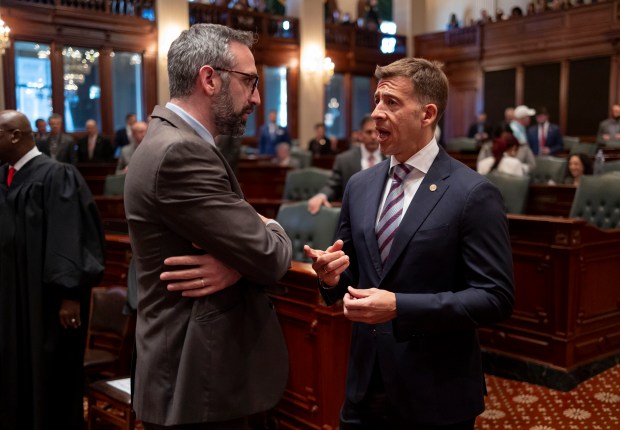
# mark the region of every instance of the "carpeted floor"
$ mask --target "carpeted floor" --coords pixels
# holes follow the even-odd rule
[[[620,430],[620,364],[584,382],[569,392],[562,392],[536,385],[510,380],[488,375],[486,377],[488,391],[486,402],[486,410],[476,421],[475,430]]]
[[[488,395],[486,399],[486,410],[476,421],[475,430],[620,430],[620,364],[582,383],[570,392],[561,392],[537,385],[505,379],[490,375],[486,376]],[[111,427],[103,426],[95,426],[96,429],[106,429]]]

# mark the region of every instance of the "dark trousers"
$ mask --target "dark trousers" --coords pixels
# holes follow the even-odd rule
[[[143,422],[144,430],[249,430],[248,421],[248,417],[228,421],[201,423],[170,426],[165,426],[144,422]]]
[[[397,430],[474,430],[475,418],[462,422],[448,425],[436,426],[421,425],[408,422],[401,416],[391,403],[388,398],[385,391],[378,367],[375,365],[366,395],[360,403],[353,403],[346,399],[341,410],[340,421],[340,430]]]

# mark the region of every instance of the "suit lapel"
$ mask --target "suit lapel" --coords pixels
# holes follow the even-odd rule
[[[195,135],[202,139],[198,133],[184,120],[172,111],[164,107],[159,106],[155,106],[151,117],[157,116],[173,125],[175,127],[187,133],[190,133]],[[234,173],[227,161],[219,149],[215,145],[205,141],[206,144],[211,146],[214,151],[220,159],[224,166],[228,176],[233,192],[239,195],[242,200],[244,198],[243,193]]]
[[[394,240],[387,260],[381,276],[382,280],[390,270],[400,255],[405,249],[417,231],[447,190],[450,183],[446,180],[450,174],[450,158],[445,151],[440,148],[439,152],[422,182],[406,212],[396,232]]]
[[[382,201],[383,193],[388,176],[390,163],[389,160],[385,160],[375,168],[368,170],[369,174],[367,183],[365,188],[367,192],[363,195],[363,203],[365,206],[364,210],[363,229],[365,237],[365,241],[373,266],[380,277],[382,270],[381,259],[375,232],[376,218]]]

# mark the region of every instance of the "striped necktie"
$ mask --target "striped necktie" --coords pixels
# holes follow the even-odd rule
[[[394,166],[392,174],[392,183],[376,228],[376,233],[382,264],[383,266],[387,260],[396,231],[400,222],[403,209],[404,193],[403,181],[411,171],[411,167],[403,163]]]

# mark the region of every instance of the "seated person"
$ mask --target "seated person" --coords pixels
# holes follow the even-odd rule
[[[517,176],[525,176],[527,171],[523,163],[517,157],[519,143],[515,137],[510,133],[504,132],[500,137],[493,140],[492,151],[493,155],[485,158],[478,163],[477,168],[478,173],[485,175],[494,170],[500,172]]]
[[[138,121],[131,126],[131,134],[132,136],[131,143],[122,147],[120,155],[118,159],[116,171],[117,175],[126,173],[131,158],[146,134],[148,125],[144,122]]]
[[[585,154],[581,153],[577,153],[570,156],[567,165],[567,170],[564,181],[565,184],[571,184],[579,187],[580,178],[584,175],[593,175],[593,166],[592,162],[589,157]]]
[[[331,155],[335,154],[336,150],[337,141],[333,138],[329,138],[326,136],[325,125],[324,123],[319,123],[314,126],[315,133],[315,137],[309,142],[308,149],[312,152],[314,156],[325,155]]]
[[[296,169],[300,167],[300,163],[298,159],[291,157],[290,146],[287,142],[282,142],[277,144],[275,149],[276,153],[275,157],[271,160],[273,164],[282,167],[290,167]]]

